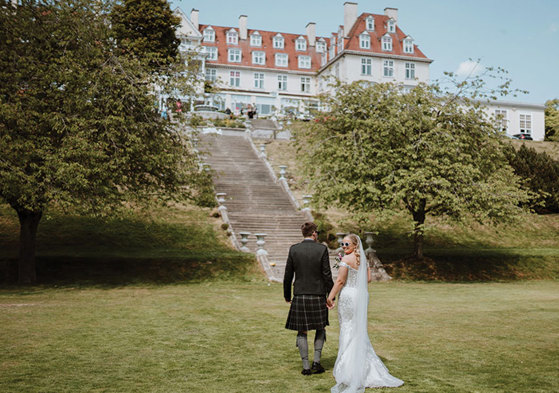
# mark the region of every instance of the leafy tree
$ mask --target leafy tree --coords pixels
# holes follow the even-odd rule
[[[110,214],[127,203],[148,203],[154,200],[165,201],[197,198],[210,182],[207,174],[198,170],[198,160],[186,140],[158,115],[155,98],[149,87],[149,74],[139,61],[117,52],[109,29],[108,10],[105,3],[93,0],[28,0],[15,7],[5,1],[0,7],[0,152],[0,199],[6,201],[18,213],[21,229],[20,234],[19,283],[35,282],[35,239],[40,218],[49,207],[70,208],[101,214]]]
[[[365,219],[374,211],[386,209],[406,209],[414,221],[414,257],[423,259],[423,241],[425,220],[428,215],[445,215],[456,218],[472,216],[481,221],[488,219],[499,220],[510,218],[520,211],[518,205],[528,199],[528,193],[520,188],[516,177],[504,156],[502,134],[494,128],[494,120],[485,118],[481,104],[464,96],[444,94],[439,86],[421,84],[406,94],[400,85],[387,83],[371,85],[365,82],[355,82],[349,85],[340,85],[334,95],[325,99],[329,111],[306,127],[301,128],[294,134],[318,204],[336,204]],[[477,93],[481,82],[475,80],[473,84],[458,83],[458,91],[462,93],[471,88]]]
[[[178,47],[180,43],[176,37],[175,32],[180,24],[180,19],[171,10],[167,0],[120,0],[115,4],[111,13],[112,27],[119,47],[137,58],[146,60],[152,69],[156,70],[162,67],[167,66],[175,62],[179,56]]]
[[[517,151],[511,144],[506,150],[506,155],[516,174],[522,178],[527,187],[535,193],[539,195],[538,199],[533,201],[530,205],[537,213],[559,213],[559,162],[554,160],[546,152],[538,153],[534,148],[527,148],[523,143]]]
[[[559,141],[559,99],[547,100],[545,106],[545,139],[552,141]]]

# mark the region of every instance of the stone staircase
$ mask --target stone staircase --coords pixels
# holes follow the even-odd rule
[[[275,182],[266,165],[257,155],[247,139],[243,136],[213,135],[201,135],[202,148],[211,154],[205,159],[216,173],[214,181],[216,192],[226,193],[225,202],[231,226],[240,240],[239,232],[250,232],[249,241],[247,245],[251,252],[256,252],[256,242],[255,233],[267,233],[265,248],[268,254],[271,269],[265,267],[271,280],[282,281],[288,252],[290,246],[301,241],[302,237],[300,230],[301,225],[307,220],[303,212],[296,210],[285,191]]]

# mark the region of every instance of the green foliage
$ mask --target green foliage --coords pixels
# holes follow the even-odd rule
[[[189,121],[189,125],[194,128],[204,125],[205,123],[204,119],[200,116],[195,114],[192,114],[190,117]]]
[[[529,195],[519,187],[518,181],[504,155],[502,135],[494,127],[492,121],[484,116],[482,104],[456,95],[444,94],[438,86],[419,85],[408,93],[403,92],[401,86],[387,83],[371,85],[361,82],[355,82],[350,85],[340,85],[335,95],[327,99],[328,112],[294,134],[301,153],[299,156],[310,180],[316,200],[323,204],[334,204],[348,209],[364,222],[374,210],[379,215],[387,208],[406,209],[414,219],[415,256],[421,258],[425,215],[443,215],[455,218],[472,216],[480,221],[512,219],[520,212],[518,204],[528,200]]]
[[[151,68],[155,70],[173,63],[177,60],[179,53],[178,47],[180,42],[174,34],[180,24],[180,18],[174,15],[167,0],[118,0],[111,13],[111,23],[118,47],[134,57],[147,61]]]
[[[30,258],[33,254],[34,231],[42,214],[49,205],[107,214],[123,206],[123,202],[144,203],[159,201],[194,199],[207,189],[207,173],[198,170],[198,158],[184,137],[159,116],[153,104],[156,99],[151,89],[152,73],[137,59],[121,54],[115,46],[110,29],[108,4],[92,0],[45,0],[41,1],[26,1],[14,8],[5,2],[0,8],[0,149],[0,197],[11,205],[20,215],[22,223],[30,223],[22,248]]]
[[[113,207],[124,200],[136,199],[143,200],[156,194],[181,199],[191,197],[196,184],[202,176],[198,174],[197,158],[184,142],[183,137],[172,129],[168,123],[160,118],[153,105],[154,98],[144,82],[147,76],[136,61],[115,55],[109,34],[106,10],[94,7],[94,3],[84,0],[69,1],[30,2],[13,10],[3,6],[0,15],[2,19],[0,70],[0,149],[3,153],[0,165],[0,195],[14,207],[42,211],[51,201],[63,206],[75,204],[88,210],[100,211],[106,205]]]
[[[335,233],[333,232],[334,228],[333,226],[325,215],[316,211],[312,211],[313,221],[318,227],[319,234],[318,241],[321,243],[327,242],[329,249],[337,249],[339,246]]]
[[[539,153],[534,149],[521,145],[518,150],[511,146],[507,148],[506,153],[510,164],[514,169],[515,173],[522,178],[529,189],[539,196],[538,200],[534,201],[531,206],[537,213],[559,213],[559,162],[554,160],[545,152]]]
[[[229,119],[213,119],[211,120],[215,127],[234,128],[246,128],[246,127],[245,123],[241,120]]]
[[[545,140],[555,141],[559,141],[559,100],[558,98],[546,101],[545,108]]]

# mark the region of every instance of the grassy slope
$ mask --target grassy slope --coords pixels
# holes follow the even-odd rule
[[[219,228],[220,220],[210,217],[211,211],[190,206],[178,205],[168,209],[158,208],[142,215],[137,212],[120,218],[108,219],[64,215],[54,212],[44,217],[39,226],[37,245],[37,257],[39,282],[121,283],[125,282],[198,280],[217,276],[226,277],[250,273],[254,266],[254,257],[233,250],[224,231]],[[6,205],[0,207],[0,273],[17,258],[18,236],[17,215]]]
[[[559,215],[527,215],[512,224],[491,226],[474,223],[461,224],[440,218],[427,217],[426,247],[426,255],[443,264],[429,274],[407,274],[401,270],[391,272],[400,277],[433,278],[447,268],[454,261],[463,272],[459,274],[450,273],[447,278],[462,280],[467,279],[488,279],[493,273],[500,278],[559,278]],[[384,262],[394,261],[406,255],[412,248],[410,218],[404,213],[390,220],[380,221],[373,217],[370,229],[378,231],[374,246]],[[309,192],[307,179],[301,176],[301,172],[296,159],[297,152],[290,142],[277,140],[267,142],[268,158],[276,170],[279,164],[288,164],[288,178],[294,193],[298,198]],[[331,207],[322,211],[334,226],[333,232],[358,230],[354,224],[347,220],[346,213],[340,209]],[[559,144],[551,142],[510,141],[515,144],[526,143],[540,150],[544,150],[559,157]],[[469,277],[466,270],[482,268],[491,265],[488,271],[476,277]],[[513,265],[518,266],[518,270],[511,270]],[[495,262],[500,265],[494,266]]]
[[[0,290],[0,324],[3,338],[0,342],[0,392],[192,392],[203,393],[226,392],[263,392],[278,393],[327,392],[334,383],[332,369],[337,353],[338,326],[336,312],[330,313],[330,325],[323,355],[326,374],[308,377],[301,376],[294,332],[283,329],[287,312],[280,285],[261,282],[246,283],[221,281],[198,284],[157,286],[131,286],[105,289],[87,288]],[[559,319],[559,284],[555,282],[533,282],[470,284],[385,283],[370,285],[369,332],[374,347],[393,375],[403,379],[405,384],[398,392],[438,392],[442,393],[483,392],[559,392],[556,364],[559,357],[557,342]]]

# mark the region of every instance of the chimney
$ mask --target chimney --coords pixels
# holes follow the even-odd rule
[[[309,22],[306,27],[306,33],[309,45],[309,46],[315,46],[316,38],[316,24],[313,22]]]
[[[199,30],[199,12],[198,10],[193,8],[191,11],[190,18],[190,20],[194,26],[197,31]]]
[[[350,31],[357,19],[357,3],[351,2],[345,2],[344,5],[344,36],[346,37],[348,36]]]
[[[242,40],[246,40],[248,35],[247,32],[247,21],[248,17],[245,15],[240,15],[239,18],[239,23],[240,39]]]
[[[398,9],[396,8],[390,8],[388,7],[384,9],[384,11],[385,15],[393,19],[397,22],[398,16]]]

